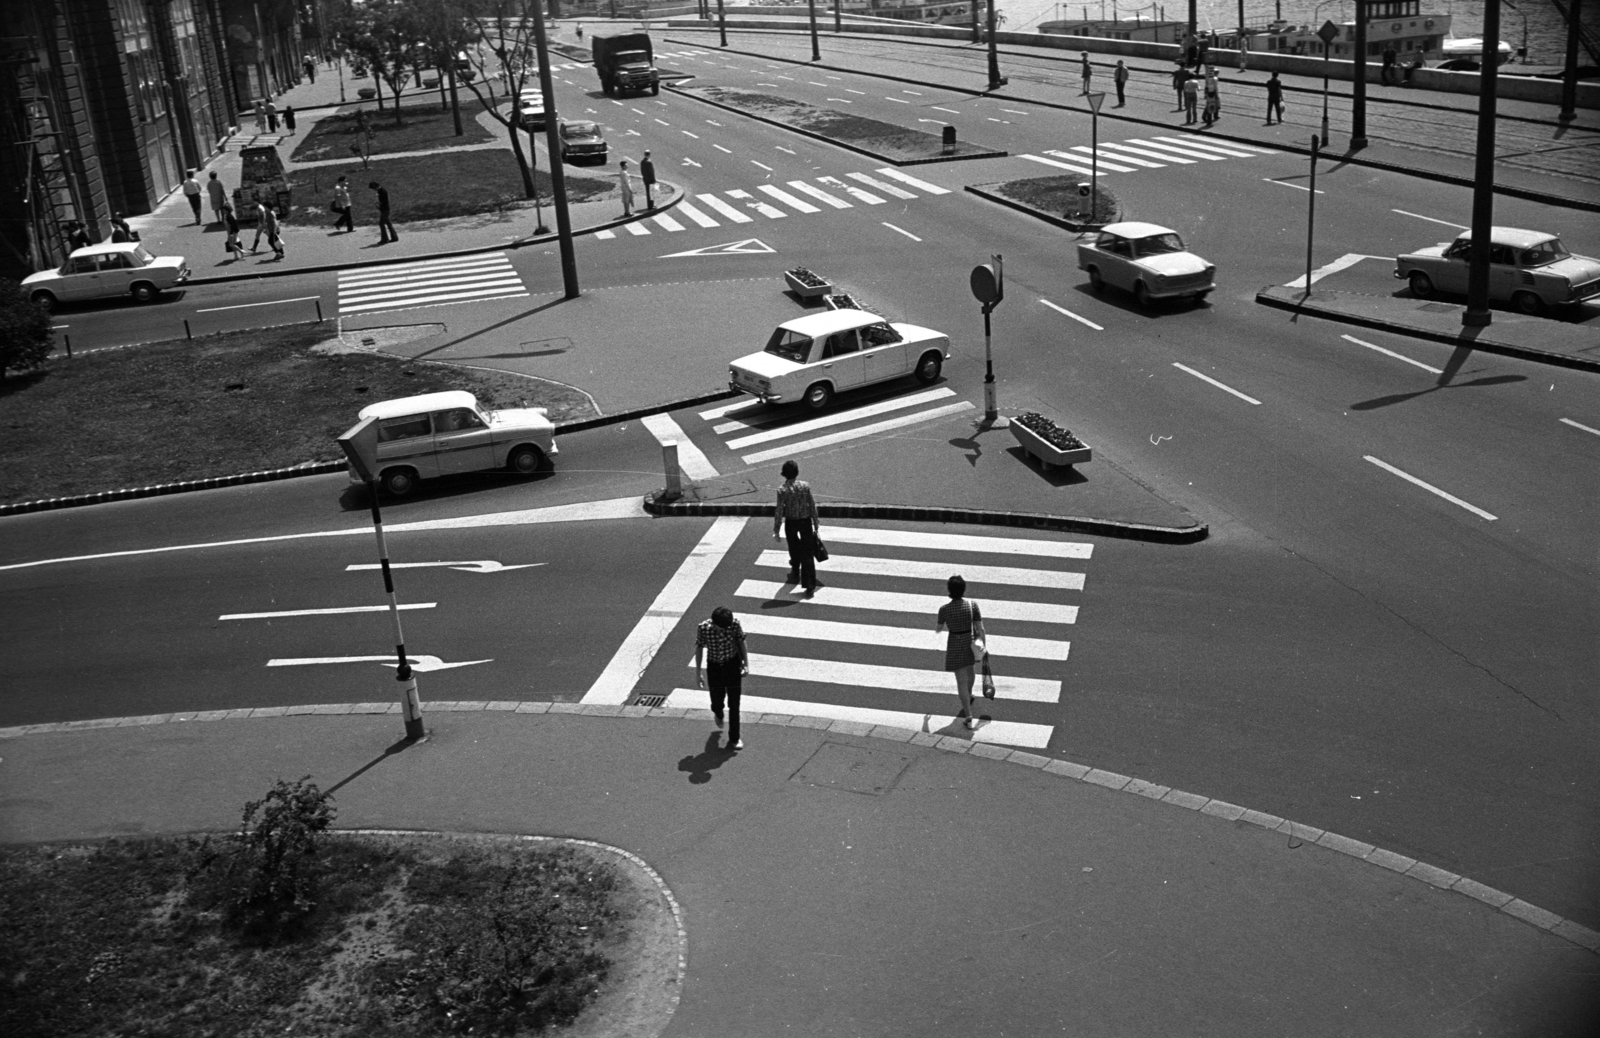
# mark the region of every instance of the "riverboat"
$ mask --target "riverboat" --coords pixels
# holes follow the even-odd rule
[[[945,0],[939,3],[927,0],[841,0],[839,10],[846,15],[880,18],[929,24],[970,24],[972,10],[970,0]],[[788,2],[779,1],[774,3],[729,4],[749,10],[767,7],[792,8],[805,6],[795,0]],[[819,13],[830,12],[834,5],[833,0],[817,4]]]
[[[1366,6],[1366,48],[1368,61],[1379,60],[1390,47],[1397,54],[1397,64],[1410,64],[1419,54],[1429,62],[1444,56],[1450,36],[1451,15],[1421,12],[1421,0],[1371,0]],[[1280,19],[1262,27],[1245,27],[1244,32],[1249,52],[1323,57],[1325,48],[1318,32],[1320,24],[1294,24]],[[1354,60],[1356,23],[1352,20],[1336,24],[1339,32],[1325,53],[1333,59]],[[1238,50],[1239,30],[1229,30],[1212,36],[1211,45],[1221,50]],[[1476,49],[1481,52],[1481,40]]]

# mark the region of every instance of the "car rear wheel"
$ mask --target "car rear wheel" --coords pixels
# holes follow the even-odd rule
[[[47,291],[35,291],[31,297],[31,301],[36,305],[48,313],[53,313],[57,305],[57,301],[54,295]]]
[[[385,470],[380,479],[380,485],[384,492],[395,498],[405,497],[414,491],[418,482],[418,477],[413,470],[402,468]]]
[[[1148,288],[1143,281],[1137,281],[1134,287],[1134,293],[1135,301],[1142,307],[1148,306],[1151,302],[1151,296]]]
[[[1088,272],[1090,284],[1093,291],[1097,293],[1103,292],[1105,286],[1105,282],[1101,273],[1097,267],[1091,267]]]
[[[659,82],[652,85],[651,93],[653,97],[659,95],[660,89]]]
[[[813,410],[823,410],[831,403],[833,396],[833,390],[827,383],[819,382],[808,388],[804,398],[807,405]]]
[[[915,378],[922,384],[926,385],[931,384],[937,380],[942,368],[942,356],[937,352],[931,351],[921,356],[915,371]]]
[[[138,282],[131,286],[130,292],[135,302],[143,304],[154,301],[160,293],[154,285],[148,282]]]
[[[1420,271],[1412,271],[1408,278],[1408,285],[1412,294],[1420,298],[1431,298],[1435,292],[1434,284],[1428,275]]]
[[[1525,314],[1534,315],[1540,315],[1545,311],[1545,305],[1543,299],[1535,293],[1525,291],[1516,293],[1511,300],[1518,311]]]
[[[508,460],[508,469],[522,475],[530,475],[536,472],[542,465],[544,458],[543,452],[534,445],[520,445],[510,453]]]

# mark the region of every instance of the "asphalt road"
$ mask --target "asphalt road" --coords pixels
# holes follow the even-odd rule
[[[1081,591],[1016,594],[1021,602],[1079,605],[1068,659],[1029,663],[1024,677],[1062,683],[1059,701],[1006,702],[1006,719],[1049,729],[1049,751],[1334,829],[1475,877],[1590,926],[1600,925],[1595,838],[1600,785],[1593,770],[1596,456],[1600,399],[1592,376],[1302,320],[1253,305],[1254,291],[1304,275],[1305,159],[1267,153],[1107,174],[1128,215],[1171,225],[1219,268],[1219,289],[1205,305],[1140,311],[1120,295],[1094,296],[1075,268],[1072,236],[962,192],[963,185],[1051,173],[1027,158],[1088,143],[1087,117],[1053,110],[993,114],[1002,103],[926,94],[919,101],[983,115],[982,139],[1014,152],[1008,159],[912,167],[906,172],[946,194],[884,177],[881,164],[671,94],[612,103],[580,75],[559,89],[563,111],[592,108],[630,155],[645,146],[717,226],[654,223],[577,245],[588,301],[677,285],[657,323],[682,329],[667,362],[598,324],[568,353],[533,355],[558,313],[535,299],[367,315],[356,326],[438,320],[493,347],[475,361],[546,377],[568,376],[578,353],[597,396],[622,383],[667,398],[716,383],[727,360],[760,344],[770,313],[741,342],[695,332],[696,285],[725,307],[730,283],[767,295],[781,267],[808,265],[888,312],[951,333],[956,354],[944,383],[956,400],[981,401],[982,324],[965,282],[971,265],[1004,254],[1008,297],[994,318],[1001,406],[1051,412],[1158,491],[1211,523],[1210,541],[1179,548],[1057,537],[1093,545]],[[382,614],[219,621],[223,615],[374,603],[375,576],[343,569],[370,560],[370,543],[355,535],[301,540],[0,570],[12,679],[0,723],[249,704],[384,698],[389,681],[375,662],[267,667],[267,660],[384,654],[390,639]],[[423,676],[432,698],[529,698],[582,691],[708,526],[706,522],[611,521],[396,535],[409,560],[487,560],[538,567],[488,575],[433,568],[402,573],[405,600],[439,605],[406,615],[411,651],[484,663]],[[338,476],[5,520],[5,562],[365,527],[366,514]],[[1471,209],[1467,190],[1345,166],[1318,173],[1316,267],[1353,255],[1384,257],[1444,237]],[[651,434],[636,425],[567,438],[554,474],[533,482],[465,480],[385,511],[394,524],[636,494],[652,486],[659,455]],[[830,661],[807,677],[766,676],[763,695],[933,713],[951,696],[906,689],[843,694],[849,669],[913,650],[829,639],[825,626],[800,639],[776,634],[777,656]],[[173,305],[105,313],[129,337],[145,317],[327,292],[332,274],[193,289]],[[687,616],[771,576],[762,521],[738,537]],[[671,416],[722,476],[770,482],[775,462],[752,462],[696,410]],[[1561,228],[1579,252],[1600,253],[1595,217],[1501,198],[1496,222]],[[798,179],[857,204],[771,218],[750,204]],[[905,119],[881,81],[843,75],[816,89],[877,117]],[[666,695],[687,684],[685,626],[643,672],[637,690]],[[522,250],[512,260],[530,284],[558,285],[554,250]],[[748,63],[699,74],[731,86],[772,81]],[[899,593],[913,577],[841,576],[839,586]],[[931,547],[916,559],[977,565],[985,555]],[[680,253],[756,239],[773,252]],[[709,193],[749,218],[737,223],[699,198]],[[908,199],[865,185],[853,172],[899,187]],[[906,553],[869,545],[851,554],[900,558]],[[851,183],[886,200],[870,204],[843,190]],[[1012,598],[1003,578],[977,596]]]

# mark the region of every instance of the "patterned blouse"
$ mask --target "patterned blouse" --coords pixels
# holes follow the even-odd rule
[[[718,627],[713,620],[707,619],[699,623],[697,630],[697,648],[703,647],[707,648],[707,657],[711,663],[722,663],[741,658],[743,654],[744,633],[737,619],[727,628]]]
[[[785,483],[777,491],[777,516],[784,518],[816,518],[817,510],[809,483],[797,479]]]
[[[944,670],[951,671],[976,664],[972,642],[974,626],[982,620],[981,613],[976,603],[963,599],[955,599],[940,607],[937,617],[938,623],[948,627],[947,651]]]

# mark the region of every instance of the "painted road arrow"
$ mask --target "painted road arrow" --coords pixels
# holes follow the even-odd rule
[[[506,565],[490,560],[477,561],[390,563],[390,569],[415,568],[446,567],[468,572],[483,573],[503,572],[546,565],[547,563]],[[371,570],[379,570],[382,564],[350,564],[346,571]]]
[[[747,239],[741,241],[706,247],[662,256],[657,258],[670,258],[725,255],[775,253],[774,249],[758,239]]]
[[[381,663],[392,666],[396,660],[393,653],[381,656],[362,656],[272,659],[267,662],[267,667],[278,667],[367,662]],[[414,671],[422,673],[469,666],[493,661],[489,659],[454,662],[444,662],[439,657],[430,655],[407,656]]]

